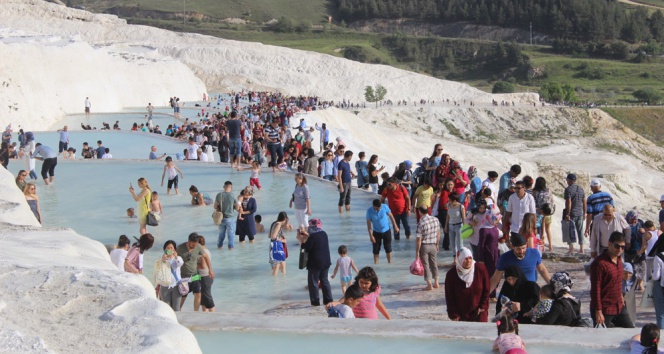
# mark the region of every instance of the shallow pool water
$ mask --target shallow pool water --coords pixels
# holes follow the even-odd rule
[[[311,350],[319,354],[335,354],[349,350],[356,353],[438,353],[442,352],[476,354],[485,353],[492,353],[492,342],[479,340],[474,341],[432,338],[365,336],[335,335],[337,334],[302,335],[280,332],[252,332],[230,331],[213,332],[203,331],[193,331],[204,354],[219,352],[221,342],[226,352],[236,353],[243,352],[260,354],[297,353]],[[597,349],[559,345],[527,344],[527,353],[532,354],[569,353],[624,353],[625,349]]]
[[[69,147],[76,148],[76,159],[82,159],[81,154],[84,142],[88,142],[89,146],[96,149],[98,140],[102,141],[103,146],[109,148],[110,152],[114,159],[148,159],[151,147],[156,145],[158,155],[165,153],[175,158],[176,153],[182,153],[186,147],[186,143],[167,137],[160,135],[140,132],[122,131],[71,131],[69,135]],[[35,132],[35,141],[50,147],[57,151],[59,140],[59,134],[56,132]],[[24,168],[23,161],[19,160],[12,160],[9,167],[19,165]],[[59,156],[56,171],[56,175],[64,159]],[[36,173],[40,173],[41,163],[37,161],[37,168]],[[219,156],[215,153],[214,159],[218,160]]]
[[[268,240],[266,234],[258,234],[254,244],[237,244],[235,250],[215,249],[218,230],[211,220],[212,207],[191,207],[188,187],[193,184],[213,198],[221,189],[225,180],[233,181],[235,193],[248,184],[250,172],[231,171],[226,165],[195,162],[177,162],[177,166],[184,172],[185,178],[180,180],[180,195],[167,196],[165,187],[159,186],[164,164],[159,161],[59,161],[56,171],[56,185],[45,186],[39,181],[38,188],[45,226],[68,226],[82,234],[105,243],[116,243],[119,235],[138,236],[138,224],[136,219],[128,219],[125,214],[127,207],[137,207],[128,190],[130,182],[136,187],[138,177],[146,177],[152,189],[159,192],[165,213],[159,227],[149,227],[149,231],[156,237],[155,247],[146,254],[145,276],[152,280],[152,264],[161,253],[161,247],[166,240],[173,239],[179,244],[187,239],[188,234],[195,231],[205,236],[212,250],[213,268],[217,275],[212,289],[218,312],[261,313],[285,304],[309,305],[308,293],[303,289],[306,284],[306,271],[297,269],[297,246],[294,232],[286,234],[291,256],[287,262],[287,274],[273,277],[268,260]],[[366,230],[365,213],[374,196],[354,188],[351,213],[339,214],[337,210],[338,195],[335,184],[312,179],[309,184],[311,190],[313,217],[320,218],[329,236],[332,262],[338,258],[337,247],[345,243],[359,268],[373,264],[370,241]],[[266,228],[275,220],[278,212],[284,210],[296,221],[288,205],[294,185],[293,175],[289,173],[273,173],[266,170],[259,176],[264,189],[256,192],[255,197]],[[422,285],[422,278],[410,275],[408,268],[414,257],[415,248],[414,239],[407,241],[393,241],[393,263],[388,265],[383,252],[376,268],[383,288],[386,293],[399,290],[406,286]],[[341,296],[340,286],[337,279],[331,281],[335,298]],[[80,132],[81,138],[92,140],[95,132]],[[10,163],[10,170],[14,173],[23,166],[18,163]],[[191,305],[186,305],[184,311],[191,310]]]

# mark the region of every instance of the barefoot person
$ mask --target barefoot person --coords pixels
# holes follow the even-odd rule
[[[57,164],[57,154],[54,150],[47,146],[37,143],[35,146],[35,150],[32,156],[36,159],[42,160],[43,162],[41,171],[41,175],[46,185],[54,182],[54,174],[55,168]]]
[[[439,249],[440,239],[440,224],[437,218],[427,214],[425,207],[420,207],[423,216],[417,226],[416,235],[416,257],[419,257],[424,267],[424,279],[427,284],[426,290],[431,290],[439,287],[437,261],[436,256]]]
[[[391,220],[396,233],[399,229],[388,205],[380,203],[380,199],[374,199],[372,207],[368,208],[366,212],[366,220],[368,232],[373,246],[374,263],[378,264],[380,249],[382,243],[386,254],[388,263],[391,263],[392,257],[391,253],[392,251],[391,244],[392,238],[389,224]]]
[[[139,224],[139,233],[142,235],[147,233],[147,215],[151,209],[150,210],[152,192],[150,188],[146,179],[142,177],[138,179],[138,185],[141,190],[139,194],[136,194],[134,189],[130,182],[129,190],[133,198],[137,203],[138,216]]]

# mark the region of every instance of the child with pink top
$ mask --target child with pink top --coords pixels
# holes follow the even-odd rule
[[[377,309],[386,319],[390,320],[391,318],[386,308],[380,298],[381,288],[378,283],[378,278],[373,268],[371,267],[366,267],[361,269],[355,279],[361,289],[365,294],[360,302],[353,310],[355,317],[357,318],[378,319]]]
[[[518,334],[518,321],[512,318],[510,314],[504,314],[496,323],[498,332],[498,336],[494,342],[493,347],[493,351],[499,351],[500,354],[526,354],[525,348],[526,344]]]

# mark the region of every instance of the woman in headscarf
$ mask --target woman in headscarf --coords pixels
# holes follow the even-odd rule
[[[505,282],[503,283],[496,307],[496,313],[500,313],[502,309],[503,296],[507,297],[511,302],[511,310],[513,317],[521,323],[532,323],[530,318],[522,316],[528,312],[536,305],[539,300],[539,287],[536,282],[528,281],[523,271],[520,267],[514,265],[504,269]]]
[[[250,243],[254,243],[254,236],[257,234],[256,229],[254,215],[257,210],[257,205],[256,201],[253,197],[253,188],[250,185],[241,191],[242,200],[241,205],[242,207],[237,219],[236,230],[235,234],[239,236],[239,242],[244,244],[245,238],[248,238]]]
[[[37,179],[37,175],[35,171],[35,160],[32,154],[34,153],[36,146],[35,140],[33,132],[25,132],[25,141],[21,149],[22,155],[24,159],[26,170],[30,171],[29,172],[30,179]]]
[[[555,272],[552,277],[549,284],[554,296],[554,300],[548,313],[536,320],[536,324],[571,326],[576,326],[580,317],[580,301],[573,297],[570,293],[573,282],[567,272]]]
[[[437,166],[434,172],[434,177],[433,179],[435,184],[438,184],[443,181],[450,177],[450,170],[452,161],[449,154],[443,154],[440,158],[440,162]]]
[[[308,221],[308,227],[307,231],[300,229],[297,236],[302,248],[307,251],[308,257],[306,266],[308,271],[308,287],[310,298],[311,306],[320,306],[319,284],[323,294],[323,303],[327,304],[333,301],[328,275],[331,264],[328,236],[322,228],[322,222],[318,218],[314,218]]]
[[[446,275],[445,282],[445,295],[447,306],[448,317],[453,321],[480,322],[488,322],[489,297],[490,287],[489,277],[486,269],[483,264],[475,262],[472,257],[472,252],[468,248],[462,247],[457,254],[456,261],[456,267],[449,270]]]
[[[477,242],[477,247],[478,261],[484,264],[490,277],[492,277],[496,270],[499,256],[498,243],[499,237],[499,231],[497,225],[501,219],[501,215],[497,207],[490,208],[484,199],[477,202],[477,215],[480,217],[474,217],[476,223],[474,232],[478,235]],[[495,301],[495,290],[489,295]]]

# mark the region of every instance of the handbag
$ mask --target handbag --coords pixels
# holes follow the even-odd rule
[[[308,259],[308,252],[304,248],[300,248],[299,261],[299,269],[305,269],[307,265]]]
[[[424,268],[422,263],[420,257],[417,257],[414,262],[410,265],[410,273],[417,276],[423,276],[424,274]]]
[[[164,262],[160,259],[155,261],[154,270],[154,277],[156,285],[169,286],[171,283],[171,275],[169,271],[169,263]]]
[[[150,211],[147,215],[147,220],[146,224],[149,226],[158,226],[159,224],[157,219],[154,213]]]
[[[186,296],[189,292],[189,287],[188,282],[186,282],[179,278],[172,268],[171,267],[171,272],[175,278],[177,283],[177,287],[179,292],[182,296]]]
[[[154,213],[151,211],[149,211],[147,215],[147,217],[146,224],[149,226],[158,226],[158,220]],[[144,199],[148,210],[150,210],[150,207],[147,201],[147,199]]]
[[[215,209],[212,214],[212,219],[215,225],[219,225],[222,223],[223,217],[223,213],[220,211]]]

